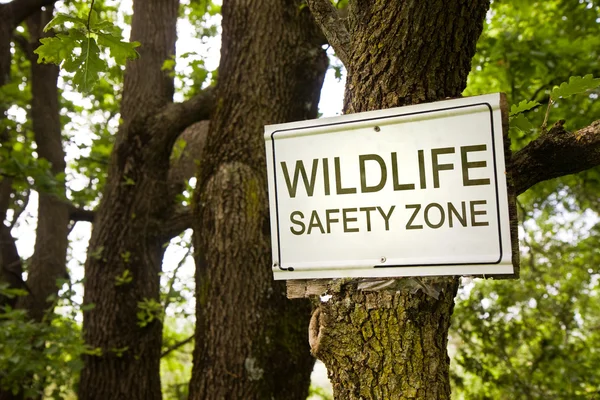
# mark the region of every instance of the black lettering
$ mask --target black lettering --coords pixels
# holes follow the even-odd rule
[[[343,228],[344,232],[350,233],[355,232],[359,232],[359,228],[349,228],[347,225],[348,222],[356,222],[358,218],[354,217],[349,217],[347,214],[351,212],[357,212],[357,208],[351,208],[347,209],[342,209],[343,223]]]
[[[370,232],[371,230],[371,223],[370,212],[376,210],[376,207],[362,207],[358,210],[363,211],[366,213],[367,227],[367,231]]]
[[[327,233],[331,233],[331,228],[330,230],[331,223],[334,223],[339,222],[339,219],[335,218],[335,219],[330,216],[330,214],[335,213],[339,213],[339,209],[327,209],[326,211],[325,209],[326,217]]]
[[[408,230],[417,229],[423,229],[423,225],[414,225],[412,224],[421,208],[421,204],[409,204],[405,205],[406,209],[412,209],[416,210],[414,211],[406,225],[406,229]]]
[[[306,228],[302,220],[304,217],[303,213],[299,211],[295,211],[290,214],[290,221],[294,224],[299,225],[301,228],[298,230],[294,230],[294,226],[290,227],[291,232],[295,235],[302,235],[305,231]],[[299,216],[300,220],[298,220],[294,219],[294,216]]]
[[[323,168],[324,186],[324,190],[326,196],[330,195],[330,181],[329,172],[328,159],[323,157],[322,162]]]
[[[445,215],[443,207],[440,204],[436,203],[430,203],[425,207],[424,214],[424,219],[426,224],[431,228],[436,229],[442,226],[445,220]],[[440,214],[440,220],[438,224],[432,224],[429,218],[429,210],[434,207],[439,210]]]
[[[466,205],[466,204],[463,200],[463,202],[461,202],[462,210],[462,214],[459,214],[458,211],[451,202],[448,202],[448,213],[449,225],[451,229],[453,226],[453,217],[451,216],[455,215],[458,220],[463,227],[467,226]]]
[[[290,180],[289,172],[287,166],[286,162],[281,162],[282,167],[287,187],[291,198],[295,198],[298,186],[298,181],[299,175],[302,175],[302,179],[307,192],[308,197],[313,196],[314,188],[315,183],[318,164],[318,159],[313,159],[310,182],[308,180],[308,176],[306,171],[302,160],[297,160],[294,171],[293,184]]]
[[[387,232],[389,229],[389,220],[392,214],[394,209],[395,209],[395,205],[392,205],[387,215],[384,212],[381,207],[377,207],[378,210],[384,219],[385,223],[385,228]]]
[[[323,235],[325,232],[320,220],[318,214],[316,210],[313,210],[311,216],[307,234],[311,234],[312,228],[317,226]]]
[[[478,200],[476,201],[471,201],[470,204],[471,222],[471,226],[488,226],[490,222],[486,221],[482,222],[477,222],[476,220],[476,216],[479,215],[487,215],[487,214],[486,210],[480,210],[476,211],[475,208],[476,205],[485,205],[487,204],[486,200]]]
[[[439,181],[439,171],[446,170],[454,170],[453,164],[439,164],[438,160],[438,156],[442,154],[453,154],[455,151],[455,149],[451,147],[445,148],[437,148],[431,150],[432,162],[432,168],[433,176],[434,188],[440,188]]]
[[[469,179],[469,168],[482,168],[487,166],[486,161],[478,161],[468,162],[468,153],[471,152],[482,151],[486,151],[488,147],[484,144],[480,144],[482,145],[464,146],[461,147],[461,161],[462,167],[463,185],[466,186],[487,185],[490,184],[490,179],[486,178],[482,179]]]
[[[351,194],[356,193],[356,188],[343,188],[341,183],[340,158],[335,156],[334,161],[335,176],[336,182],[336,192],[338,195],[341,194]]]
[[[399,175],[397,157],[397,153],[392,151],[391,155],[392,159],[392,165],[393,183],[394,191],[407,190],[414,190],[416,185],[412,184],[399,184]]]
[[[387,180],[387,168],[385,163],[383,159],[379,156],[375,154],[369,154],[365,155],[360,155],[359,158],[360,173],[361,179],[361,193],[379,192],[384,186]],[[374,186],[368,186],[366,180],[366,173],[365,162],[369,160],[375,161],[379,164],[381,175],[380,180],[378,184]]]
[[[419,173],[420,179],[420,188],[422,189],[426,189],[426,180],[425,169],[424,154],[423,150],[418,150]]]

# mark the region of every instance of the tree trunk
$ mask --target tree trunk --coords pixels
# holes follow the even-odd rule
[[[446,350],[448,330],[458,283],[456,278],[437,278],[438,288],[442,289],[438,300],[422,292],[412,293],[381,292],[365,293],[357,291],[355,282],[345,285],[315,312],[313,320],[312,352],[327,365],[336,399],[450,399],[449,360]],[[414,0],[373,2],[365,0],[354,0],[349,5],[348,32],[350,37],[348,75],[345,102],[346,112],[358,112],[426,102],[460,96],[465,87],[471,61],[489,4],[485,1],[470,2],[437,0],[425,2]]]
[[[51,295],[56,295],[58,291],[57,279],[67,279],[66,262],[68,239],[69,212],[65,200],[65,189],[64,182],[59,182],[50,193],[39,190],[38,221],[34,251],[28,271],[27,285],[31,293],[19,301],[19,307],[26,309],[34,320],[41,321],[45,313],[52,304]],[[52,18],[52,7],[44,11],[39,11],[28,18],[27,23],[30,36],[30,48],[28,54],[31,64],[32,93],[31,116],[38,155],[50,163],[52,175],[64,174],[66,166],[65,155],[62,145],[61,126],[59,112],[59,98],[57,84],[59,67],[52,64],[37,64],[37,55],[32,52],[40,44],[39,39],[44,37],[43,28]]]
[[[222,44],[217,91],[217,107],[213,115],[195,195],[194,239],[196,268],[196,291],[197,321],[192,378],[190,385],[190,399],[198,400],[211,399],[306,399],[313,360],[310,356],[306,336],[310,305],[306,302],[290,302],[285,297],[285,285],[272,279],[264,143],[264,125],[316,117],[319,95],[328,60],[321,46],[323,40],[307,9],[301,9],[301,1],[251,0],[225,0],[222,9]]]
[[[173,81],[168,72],[160,70],[163,62],[175,54],[176,26],[178,7],[178,0],[134,0],[131,39],[141,41],[140,60],[127,62],[121,113],[122,121],[111,158],[107,182],[95,219],[85,267],[85,305],[94,305],[93,309],[84,312],[83,331],[86,345],[101,352],[85,356],[79,387],[79,399],[160,400],[161,396],[159,368],[162,337],[162,311],[159,295],[159,276],[166,238],[161,235],[160,226],[170,214],[175,202],[168,195],[167,179],[170,153],[175,137],[167,138],[155,116],[171,103],[173,94]],[[144,318],[138,317],[138,311],[147,310]]]

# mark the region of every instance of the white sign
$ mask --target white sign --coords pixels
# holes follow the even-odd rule
[[[513,274],[501,114],[499,93],[322,119],[267,126],[265,132],[269,189],[274,278],[279,279],[303,279],[314,278]]]

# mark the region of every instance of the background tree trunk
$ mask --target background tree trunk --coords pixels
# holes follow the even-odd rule
[[[4,223],[10,205],[13,180],[9,177],[0,177],[0,283],[8,283],[9,287],[22,289],[25,287],[22,278],[22,266],[15,242],[10,230]],[[10,79],[11,57],[11,43],[13,39],[13,30],[30,15],[39,11],[40,7],[52,5],[55,0],[15,0],[9,3],[0,4],[0,87],[8,83]],[[4,99],[0,99],[0,144],[4,145],[9,141],[10,133],[4,125],[2,119],[6,118],[5,112],[11,106]],[[0,306],[5,304],[16,305],[14,299],[7,299],[0,297]]]
[[[28,272],[27,286],[30,291],[29,295],[20,299],[18,306],[24,308],[34,320],[41,321],[45,313],[52,304],[51,296],[58,293],[57,279],[67,279],[66,262],[68,243],[68,235],[69,213],[66,198],[64,182],[58,182],[58,185],[48,192],[39,191],[38,214],[38,222],[36,232],[36,241]],[[53,64],[37,64],[37,55],[32,52],[40,44],[39,39],[46,36],[43,32],[44,27],[51,19],[53,6],[45,11],[39,11],[27,19],[27,24],[30,35],[28,54],[31,64],[32,93],[31,116],[38,155],[50,163],[52,175],[64,174],[66,166],[65,155],[62,145],[61,126],[59,112],[59,98],[57,84],[59,67]]]
[[[458,283],[457,278],[438,278],[436,283],[441,290],[439,301],[422,292],[410,293],[381,292],[364,294],[356,290],[356,282],[341,287],[327,303],[323,303],[314,315],[313,353],[327,365],[336,399],[450,399],[449,362],[446,349],[449,324]],[[373,2],[365,0],[350,1],[348,20],[348,32],[350,37],[348,75],[345,100],[345,112],[358,112],[426,102],[460,96],[465,87],[470,65],[489,5],[488,1],[467,2],[438,0],[426,2],[414,0]]]
[[[175,137],[168,137],[158,124],[156,116],[172,102],[173,82],[167,71],[161,71],[162,63],[175,54],[176,26],[179,4],[177,0],[134,0],[131,39],[141,41],[140,60],[127,62],[121,113],[122,121],[111,158],[107,182],[94,222],[85,269],[85,305],[94,305],[94,309],[84,312],[83,332],[86,344],[93,349],[99,349],[101,354],[87,355],[79,386],[79,399],[157,400],[161,398],[159,367],[162,338],[162,312],[159,295],[159,276],[166,238],[162,236],[160,226],[169,216],[175,202],[169,195],[167,180],[170,153]],[[137,315],[144,304],[151,307],[143,323]],[[124,277],[127,270],[132,279],[118,284],[117,277]]]
[[[301,10],[300,1],[252,0],[224,0],[222,11],[222,43],[217,92],[216,109],[213,115],[195,195],[195,216],[193,220],[196,269],[196,295],[197,321],[192,378],[190,385],[190,399],[198,400],[211,399],[306,399],[313,360],[310,356],[306,335],[310,305],[306,302],[290,302],[285,297],[285,283],[272,281],[264,141],[264,125],[316,117],[320,91],[327,65],[327,57],[321,47],[323,40],[307,9]]]

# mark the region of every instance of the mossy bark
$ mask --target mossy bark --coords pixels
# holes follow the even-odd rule
[[[311,340],[313,353],[327,365],[336,399],[450,399],[449,362],[446,349],[448,330],[458,283],[456,278],[436,278],[441,297],[436,299],[424,293],[392,292],[361,293],[354,283],[345,284],[327,303],[322,303],[313,316]],[[348,29],[350,36],[350,56],[344,109],[348,113],[380,109],[458,97],[465,88],[470,65],[489,5],[489,1],[428,1],[357,0],[349,2]]]
[[[447,354],[447,337],[458,281],[453,278],[439,278],[438,287],[443,289],[438,300],[420,291],[415,294],[401,294],[390,292],[363,292],[356,289],[356,283],[348,283],[327,302],[322,304],[313,316],[311,342],[312,352],[327,365],[336,399],[450,399],[449,362]]]
[[[203,160],[200,166],[195,196],[194,239],[196,270],[197,323],[192,378],[190,384],[190,399],[267,399],[304,400],[307,395],[310,374],[314,360],[310,355],[306,334],[311,305],[306,301],[291,302],[285,298],[285,283],[273,281],[271,267],[267,180],[265,164],[264,126],[270,124],[316,118],[320,91],[327,65],[327,58],[322,46],[323,40],[308,10],[295,0],[225,0],[222,9],[222,46],[216,97],[216,108],[212,118]]]

